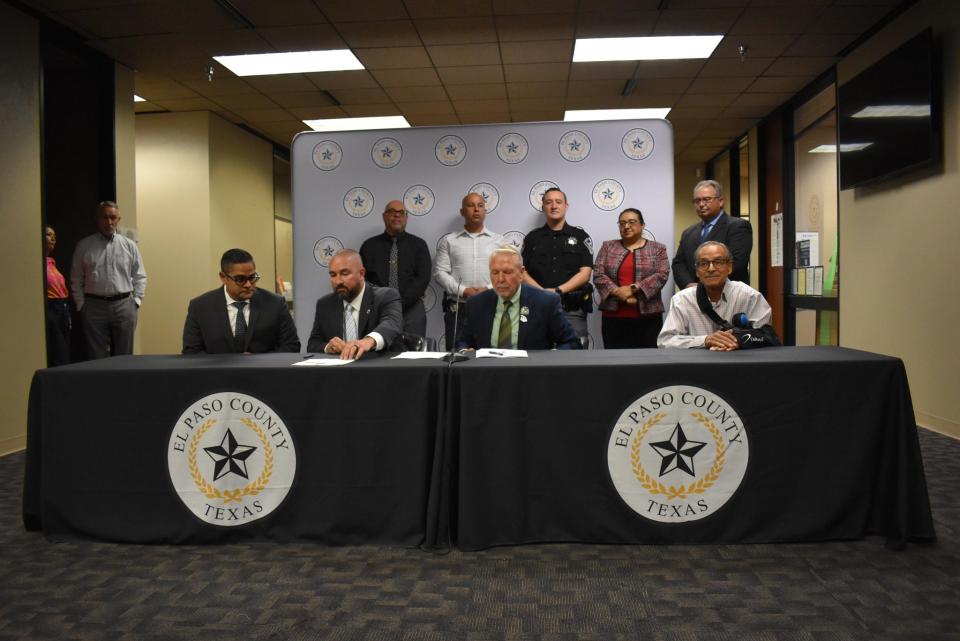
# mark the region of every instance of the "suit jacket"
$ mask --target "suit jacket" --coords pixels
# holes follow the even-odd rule
[[[529,310],[524,316],[528,319],[519,323],[518,343],[517,348],[527,350],[566,349],[580,349],[581,345],[572,327],[564,315],[560,305],[560,296],[528,285],[521,285],[520,307]],[[470,348],[490,348],[490,344],[498,296],[495,291],[491,289],[468,298],[464,309],[465,317],[461,332],[456,343],[457,349]]]
[[[401,349],[399,337],[402,331],[402,306],[398,292],[392,288],[375,286],[366,281],[358,315],[358,337],[362,338],[371,332],[378,332],[384,339],[384,351]],[[323,352],[328,342],[335,337],[344,338],[343,312],[344,308],[342,298],[334,292],[322,297],[317,301],[314,321],[307,348],[308,352]]]
[[[722,211],[720,217],[704,241],[718,241],[724,243],[733,255],[733,269],[729,279],[736,281],[749,282],[749,264],[752,247],[752,228],[748,220],[730,216]],[[697,282],[694,254],[701,243],[700,238],[702,223],[698,222],[683,231],[677,252],[672,262],[673,274],[676,285],[681,289],[685,288],[688,284]]]
[[[218,354],[242,352],[260,353],[265,352],[300,352],[300,342],[292,319],[284,299],[264,289],[257,288],[250,300],[248,328],[243,347],[239,350],[235,348],[234,339],[227,312],[224,289],[220,287],[193,299],[189,304],[184,328],[182,354],[199,353]]]

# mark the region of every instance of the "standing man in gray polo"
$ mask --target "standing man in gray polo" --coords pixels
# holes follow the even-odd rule
[[[463,198],[460,213],[464,220],[463,230],[450,233],[443,237],[438,244],[434,269],[434,276],[438,284],[443,288],[445,296],[443,305],[445,332],[445,350],[451,350],[463,321],[460,317],[465,303],[470,297],[483,292],[491,287],[489,265],[489,257],[497,247],[505,243],[501,235],[485,227],[486,203],[481,194],[469,193]]]
[[[137,243],[116,232],[121,217],[116,202],[104,201],[97,206],[95,217],[97,232],[79,241],[74,252],[70,274],[72,294],[81,319],[88,357],[94,359],[126,354],[132,354],[138,311],[145,293],[146,275]]]

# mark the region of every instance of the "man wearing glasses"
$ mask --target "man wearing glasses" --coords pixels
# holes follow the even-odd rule
[[[734,317],[742,314],[746,316],[743,323],[755,328],[761,328],[769,325],[772,315],[771,308],[760,293],[744,283],[730,280],[733,260],[730,250],[722,243],[708,240],[695,251],[695,265],[699,282],[699,286],[684,288],[673,296],[669,312],[657,340],[658,347],[690,348],[705,348],[715,351],[732,351],[740,348],[740,344],[732,329],[724,329],[703,310],[711,308],[719,318],[733,325],[739,324],[733,321]]]
[[[252,255],[243,249],[230,249],[222,255],[220,277],[223,287],[212,290],[190,301],[183,333],[182,354],[206,353],[211,354],[281,352],[300,352],[300,343],[293,321],[283,298],[256,286],[260,278]]]
[[[698,183],[694,189],[693,203],[697,214],[701,221],[687,228],[682,234],[678,249],[672,263],[673,278],[678,288],[696,287],[698,281],[694,257],[697,248],[705,241],[717,241],[726,245],[733,257],[731,280],[749,282],[749,265],[752,246],[752,229],[749,221],[729,216],[723,209],[722,189],[719,183],[713,180],[706,180]]]

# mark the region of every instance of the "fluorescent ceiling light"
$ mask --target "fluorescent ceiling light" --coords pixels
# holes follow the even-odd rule
[[[671,108],[643,108],[641,109],[610,109],[588,110],[566,110],[564,116],[564,121],[620,120],[639,119],[665,119]]]
[[[872,145],[872,141],[867,143],[857,143],[841,144],[840,149],[841,153],[857,151],[864,149]],[[836,153],[837,149],[837,146],[833,144],[824,144],[812,149],[807,153]]]
[[[134,94],[134,102],[146,102],[146,99],[143,98],[138,95]]]
[[[572,62],[616,61],[621,60],[651,60],[708,58],[722,39],[722,34],[708,36],[672,36],[576,39]]]
[[[929,117],[931,113],[929,104],[921,104],[919,105],[884,105],[868,106],[851,116],[854,118],[875,118],[898,117]]]
[[[238,76],[249,76],[352,70],[365,69],[351,51],[346,48],[336,50],[308,51],[282,53],[214,56],[214,59]]]
[[[369,117],[304,120],[304,123],[316,131],[340,131],[409,128],[409,124],[403,116],[391,116],[387,117]]]

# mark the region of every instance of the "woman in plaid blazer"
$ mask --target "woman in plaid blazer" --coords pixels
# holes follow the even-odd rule
[[[604,347],[608,349],[639,348],[655,348],[657,337],[662,327],[664,308],[661,297],[661,291],[669,276],[669,265],[666,247],[661,243],[643,237],[644,224],[642,213],[635,208],[627,208],[617,218],[621,239],[604,241],[598,253],[594,267],[594,285],[601,299],[599,307],[602,312],[602,332]]]

